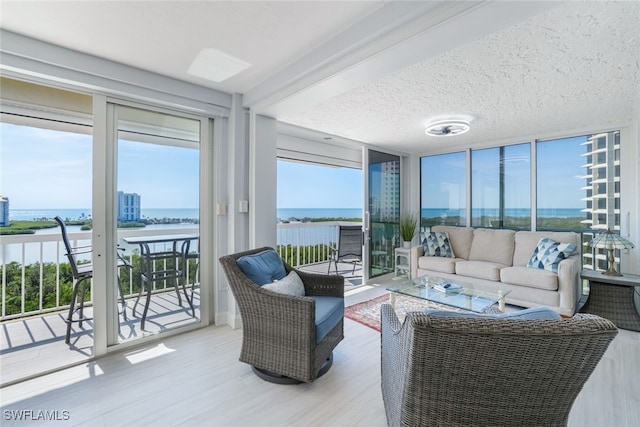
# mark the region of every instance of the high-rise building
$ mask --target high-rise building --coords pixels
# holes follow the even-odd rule
[[[140,206],[141,196],[135,193],[125,193],[119,190],[117,194],[118,204],[118,213],[117,217],[118,221],[139,221],[141,216],[140,210],[141,212]]]
[[[399,221],[400,191],[399,193],[400,184],[400,161],[394,161],[392,162],[388,161],[381,164],[381,177],[382,175],[381,192],[382,197],[380,209],[382,221]]]
[[[591,135],[583,144],[586,148],[585,156],[586,162],[583,166],[587,172],[584,177],[586,182],[583,188],[586,192],[584,200],[586,204],[585,212],[587,217],[583,222],[597,233],[608,229],[615,231],[620,231],[620,132],[616,131]],[[606,251],[602,250],[589,249],[584,252],[584,265],[593,268],[606,269],[606,262],[607,256]],[[594,233],[585,233],[585,240],[593,237]]]
[[[9,198],[4,196],[0,195],[0,226],[8,226],[10,225],[9,216]]]

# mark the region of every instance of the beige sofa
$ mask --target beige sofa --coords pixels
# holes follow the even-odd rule
[[[427,275],[441,277],[475,289],[491,291],[506,290],[510,291],[506,298],[506,303],[524,307],[547,306],[564,315],[570,316],[575,313],[581,293],[581,288],[579,279],[581,264],[580,250],[581,244],[579,234],[571,232],[538,232],[498,229],[458,227],[452,226],[433,226],[431,232],[447,232],[455,257],[425,256],[423,246],[414,246],[411,250],[412,278]],[[573,243],[577,249],[575,254],[559,262],[557,273],[543,269],[526,267],[539,241],[543,236],[564,243]]]

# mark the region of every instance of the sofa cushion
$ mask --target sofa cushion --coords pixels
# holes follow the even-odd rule
[[[456,274],[462,276],[472,277],[496,281],[500,281],[500,270],[507,266],[503,264],[483,261],[461,261],[456,263],[455,270]]]
[[[318,343],[337,325],[344,316],[344,298],[340,297],[322,296],[311,296],[315,301],[315,342]]]
[[[504,267],[500,272],[500,280],[504,283],[554,291],[558,290],[558,275],[550,271],[539,269],[530,268],[522,266]]]
[[[237,264],[246,276],[259,286],[278,280],[283,279],[287,274],[282,260],[275,250],[270,249],[251,255],[246,255],[237,259]]]
[[[448,232],[431,232],[426,234],[425,235],[422,243],[424,250],[424,256],[448,257],[453,258],[455,257],[453,249],[450,242]]]
[[[271,291],[288,295],[297,296],[305,296],[305,288],[303,283],[299,276],[296,272],[292,270],[287,276],[280,280],[277,280],[271,283],[264,284],[262,287],[263,289],[267,289]]]
[[[540,239],[545,238],[549,238],[562,243],[572,243],[577,246],[580,244],[579,236],[577,233],[569,232],[544,232],[518,231],[515,235],[515,246],[512,266],[526,266]]]
[[[512,265],[515,242],[514,241],[515,231],[499,229],[498,230],[478,228],[474,230],[474,235],[469,256],[469,260],[478,261],[486,261],[501,264],[507,266]]]
[[[504,319],[527,320],[562,320],[561,316],[553,310],[547,307],[535,307],[507,313],[493,314],[487,314],[468,312],[460,312],[443,310],[429,309],[425,310],[424,313],[431,316],[442,317],[473,318],[489,318]]]
[[[423,269],[431,270],[439,272],[454,274],[456,262],[461,261],[466,261],[460,258],[436,257],[423,256],[418,258],[418,268]]]
[[[576,246],[571,243],[561,243],[548,238],[542,238],[539,241],[526,267],[542,269],[557,273],[560,261],[568,257],[576,251]]]
[[[430,231],[437,232],[445,232],[449,235],[449,239],[452,246],[455,257],[461,258],[467,260],[469,259],[469,254],[474,234],[473,233],[473,228],[468,227],[446,226],[433,226]]]

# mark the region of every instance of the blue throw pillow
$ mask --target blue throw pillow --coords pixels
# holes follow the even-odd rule
[[[443,317],[474,318],[492,318],[505,319],[528,320],[559,320],[562,318],[558,313],[547,307],[536,307],[507,313],[493,314],[485,314],[469,312],[461,312],[432,309],[428,309],[423,312],[429,316]]]
[[[260,286],[274,281],[283,279],[287,274],[282,260],[275,250],[270,249],[252,255],[248,255],[238,258],[236,262],[245,275],[251,279],[255,283]]]
[[[543,269],[557,273],[558,271],[558,264],[564,259],[573,254],[576,250],[576,245],[569,243],[561,243],[548,238],[542,238],[539,241],[526,267]]]

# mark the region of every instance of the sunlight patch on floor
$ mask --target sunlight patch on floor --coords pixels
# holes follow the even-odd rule
[[[154,347],[147,349],[140,350],[132,353],[127,354],[125,357],[131,364],[135,364],[171,353],[176,350],[168,348],[162,343]]]

